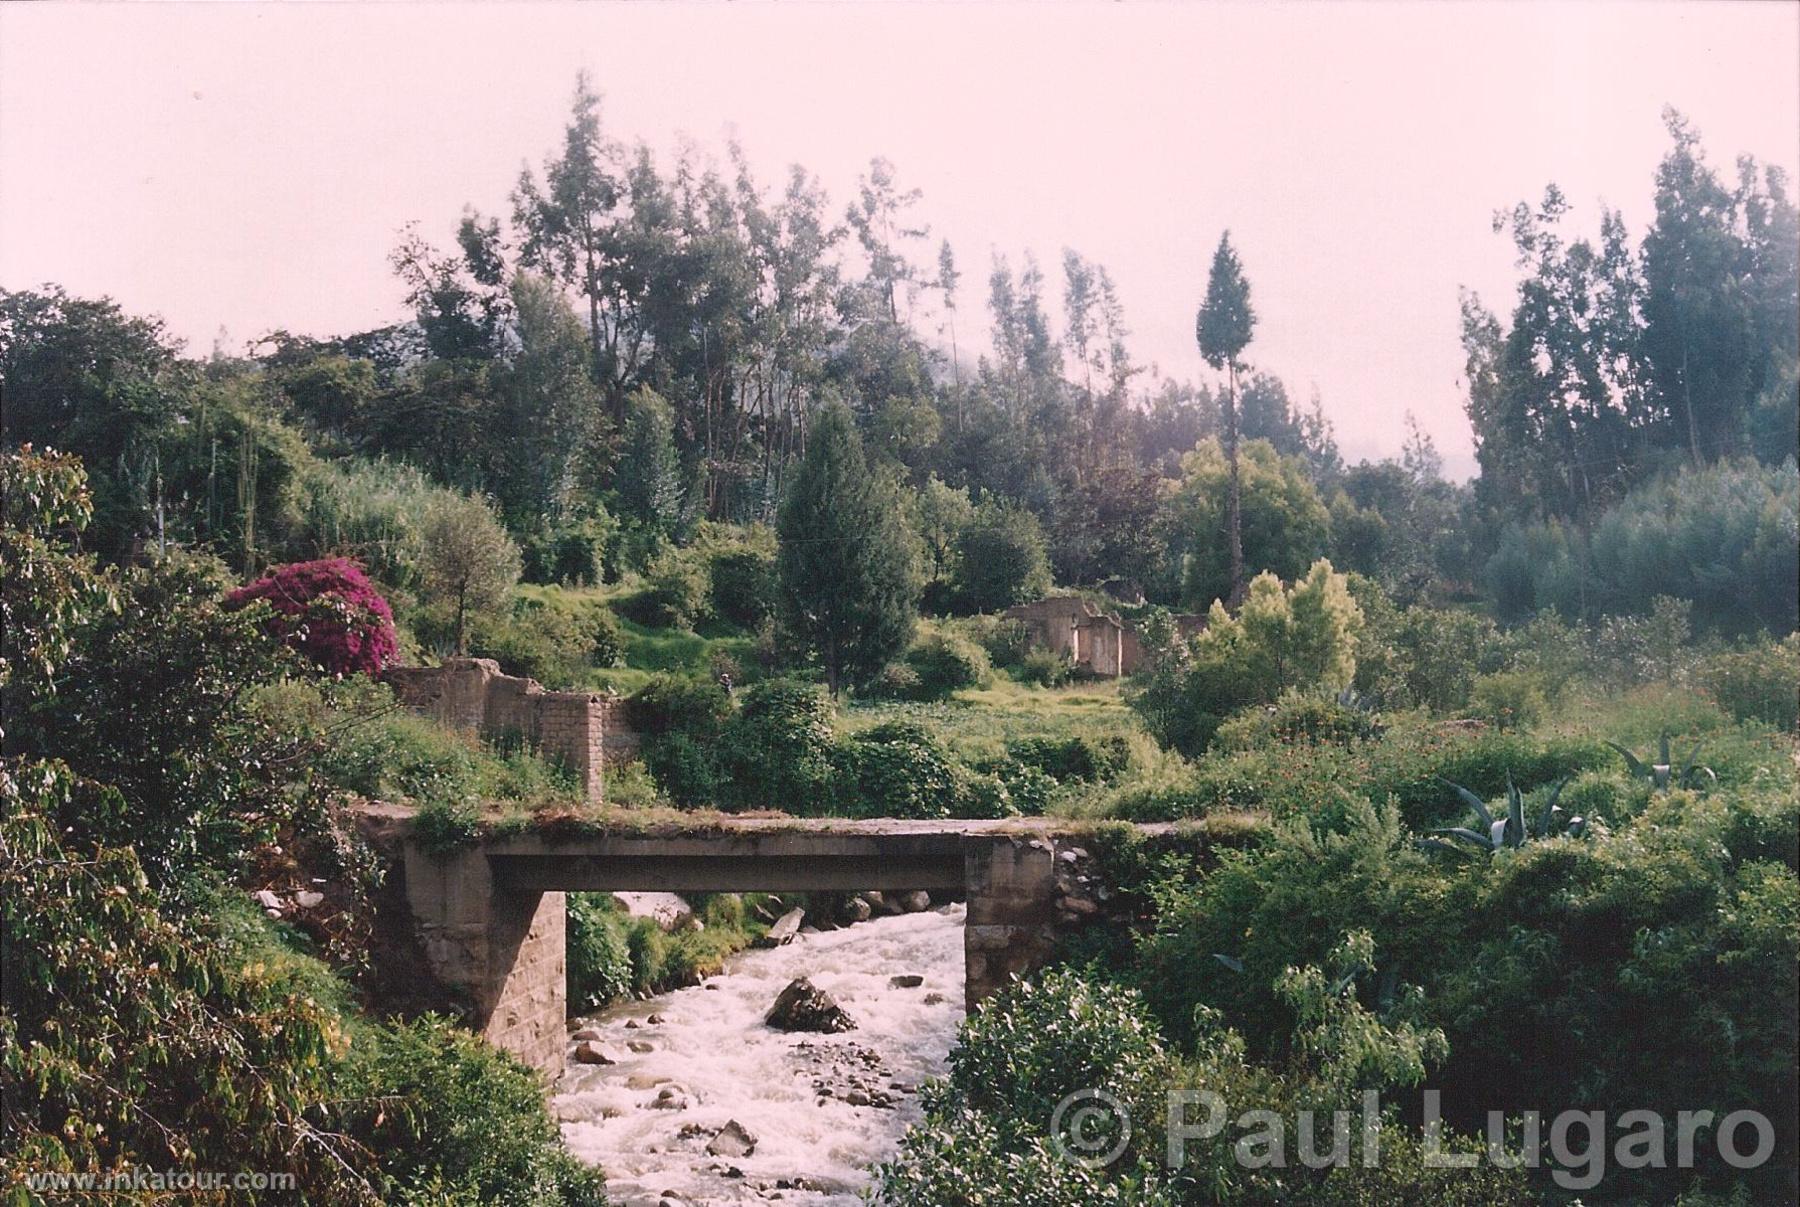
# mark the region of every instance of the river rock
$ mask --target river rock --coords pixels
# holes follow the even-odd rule
[[[673,931],[692,918],[692,910],[688,903],[677,894],[662,892],[622,892],[613,894],[615,901],[623,911],[632,916],[652,918],[661,930]]]
[[[648,1040],[633,1040],[627,1041],[627,1046],[630,1051],[640,1054],[645,1054],[655,1050],[655,1045]]]
[[[898,974],[890,977],[888,987],[898,989],[917,988],[923,984],[924,978],[922,974]]]
[[[599,1044],[588,1039],[577,1043],[573,1053],[574,1060],[578,1063],[594,1065],[609,1065],[617,1063],[617,1059]]]
[[[572,1034],[571,1039],[578,1042],[583,1041],[598,1041],[603,1039],[603,1033],[597,1029],[588,1027],[576,1031]]]
[[[708,1154],[721,1157],[742,1158],[752,1155],[758,1142],[756,1137],[734,1119],[727,1122],[712,1138],[705,1149]]]
[[[688,1096],[675,1086],[671,1085],[665,1087],[659,1091],[656,1097],[649,1105],[651,1109],[666,1110],[686,1110],[690,1104]]]
[[[265,910],[279,912],[283,906],[283,902],[280,896],[270,890],[264,889],[253,893],[254,898]]]
[[[322,893],[310,890],[300,890],[295,894],[294,899],[297,905],[303,909],[312,909],[322,904],[325,899]]]
[[[870,890],[862,893],[861,897],[869,904],[872,914],[885,916],[897,914],[902,912],[896,902],[880,891]]]
[[[805,909],[795,908],[786,913],[772,925],[760,945],[768,947],[780,946],[791,942],[800,929],[805,916]]]
[[[930,908],[931,902],[929,894],[922,890],[916,890],[899,895],[897,903],[905,912],[912,913],[922,912]]]
[[[861,896],[852,896],[844,903],[843,914],[846,920],[851,923],[857,923],[867,921],[872,913],[870,903]]]
[[[779,1030],[836,1033],[856,1029],[856,1023],[829,995],[812,984],[809,979],[802,977],[794,980],[779,995],[765,1017],[766,1024]]]

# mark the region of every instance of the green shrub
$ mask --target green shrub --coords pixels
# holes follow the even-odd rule
[[[1030,981],[1017,981],[988,1001],[966,1022],[950,1057],[950,1075],[925,1095],[926,1122],[908,1132],[897,1159],[879,1170],[877,1202],[899,1207],[1065,1207],[1108,1202],[1154,1207],[1177,1202],[1159,1176],[1160,1138],[1151,1127],[1140,1127],[1119,1159],[1106,1169],[1086,1169],[1049,1148],[1049,1120],[1066,1097],[1083,1089],[1112,1096],[1137,1120],[1158,1119],[1174,1065],[1135,993],[1063,970],[1051,970]]]
[[[1031,630],[1024,622],[993,614],[978,614],[953,622],[954,629],[978,644],[986,651],[993,666],[1017,667],[1032,649]]]
[[[935,700],[944,698],[959,690],[986,686],[991,680],[991,667],[986,652],[973,642],[949,633],[937,633],[925,637],[911,647],[905,655],[905,663],[919,679],[915,698]]]
[[[1216,1010],[1240,1032],[1254,1061],[1280,1061],[1295,1050],[1301,1014],[1272,987],[1285,969],[1320,963],[1351,920],[1371,933],[1379,965],[1422,987],[1417,1018],[1445,1032],[1449,1057],[1432,1077],[1452,1126],[1476,1128],[1489,1110],[1604,1110],[1761,1109],[1773,1119],[1795,1092],[1795,960],[1800,954],[1800,885],[1789,862],[1800,812],[1786,771],[1780,789],[1660,793],[1633,816],[1632,790],[1590,773],[1564,790],[1597,805],[1605,795],[1623,804],[1613,825],[1581,841],[1536,841],[1495,860],[1468,860],[1416,852],[1396,812],[1360,804],[1341,833],[1325,834],[1295,822],[1249,851],[1226,853],[1207,873],[1167,884],[1159,895],[1164,907],[1131,972],[1169,1035],[1209,1045],[1194,1020]],[[1694,1179],[1716,1188],[1742,1176],[1754,1202],[1787,1175],[1774,1165],[1741,1176],[1703,1155],[1698,1173],[1613,1170],[1599,1197],[1662,1200]],[[1778,1125],[1778,1151],[1793,1152],[1792,1115]],[[1243,972],[1222,968],[1214,953],[1230,957]]]
[[[1050,688],[1065,686],[1072,679],[1074,667],[1065,656],[1041,648],[1028,650],[1018,662],[1015,673],[1020,682]]]
[[[567,1003],[570,1014],[588,1013],[629,995],[634,989],[629,941],[630,919],[617,910],[609,893],[567,893],[566,935]]]
[[[721,807],[737,809],[774,809],[803,814],[827,812],[833,799],[835,724],[833,707],[820,686],[789,679],[775,679],[758,683],[743,694],[741,709],[724,726],[717,745]]]
[[[1234,715],[1221,725],[1215,737],[1215,744],[1222,750],[1246,750],[1275,745],[1347,744],[1374,737],[1380,730],[1372,712],[1340,702],[1337,698],[1318,693],[1288,693],[1272,705],[1248,708]]]
[[[525,595],[515,600],[509,614],[499,618],[479,618],[471,624],[468,642],[471,655],[495,659],[504,673],[536,679],[552,688],[566,687],[583,679],[586,669],[595,664],[597,618],[605,614],[599,609],[555,606],[536,596]]]
[[[865,691],[871,698],[898,700],[911,700],[920,698],[922,694],[920,676],[912,667],[904,663],[889,663]]]
[[[711,748],[688,732],[673,732],[645,739],[641,752],[644,765],[667,796],[679,806],[690,808],[709,807],[717,803],[719,795],[719,772]]]
[[[541,530],[521,542],[521,578],[528,583],[591,586],[604,581],[609,548],[618,535],[618,525],[604,509],[596,508],[596,514],[588,518]]]
[[[1126,769],[1130,761],[1130,743],[1120,734],[1097,739],[1084,737],[1057,738],[1041,736],[1008,741],[1006,748],[1009,757],[1023,764],[1037,768],[1057,782],[1074,781],[1091,783],[1112,779]]]
[[[717,682],[701,678],[658,675],[629,698],[628,707],[633,723],[643,735],[642,761],[666,794],[678,804],[689,807],[710,806],[717,802],[719,767],[714,748],[732,710],[731,699]]]
[[[727,718],[732,715],[732,698],[714,681],[687,676],[657,675],[628,698],[627,707],[632,723],[641,733],[654,736],[679,733],[703,742],[715,741]]]
[[[479,812],[472,802],[440,800],[430,801],[415,814],[410,835],[427,853],[444,854],[469,846],[479,840],[481,829]]]
[[[132,850],[77,842],[65,826],[81,795],[95,792],[60,763],[9,761],[0,782],[0,937],[6,952],[5,1010],[0,1019],[0,1121],[7,1139],[0,1151],[0,1180],[16,1203],[45,1202],[24,1190],[26,1176],[52,1171],[86,1173],[160,1165],[177,1153],[217,1171],[287,1172],[322,1201],[353,1201],[369,1157],[316,1124],[318,1105],[334,1098],[327,1077],[341,1039],[331,997],[320,998],[314,986],[331,980],[315,963],[316,976],[295,976],[292,957],[272,961],[192,904],[165,910]],[[247,911],[247,926],[268,933],[262,914]]]
[[[625,665],[625,639],[617,620],[609,610],[603,607],[593,607],[589,613],[588,622],[589,649],[588,660],[592,666],[602,668],[616,668]]]
[[[1478,676],[1474,681],[1469,708],[1471,715],[1487,721],[1500,730],[1533,729],[1542,719],[1547,704],[1539,677],[1529,672],[1513,671]]]
[[[1074,970],[1052,969],[1031,980],[1015,981],[971,1015],[950,1055],[949,1091],[970,1108],[998,1116],[1016,1125],[1045,1128],[1055,1107],[1068,1095],[1083,1088],[1111,1092],[1127,1103],[1146,1103],[1172,1069],[1158,1028],[1137,992],[1111,985],[1091,982]]]
[[[1142,634],[1146,665],[1132,679],[1127,701],[1161,745],[1193,758],[1212,743],[1216,730],[1230,715],[1249,706],[1273,703],[1290,690],[1338,692],[1350,686],[1356,672],[1355,655],[1364,618],[1345,578],[1322,558],[1288,588],[1268,571],[1253,579],[1242,607],[1235,616],[1216,600],[1203,630],[1187,641],[1165,613],[1147,617]]]
[[[1047,549],[1041,525],[1032,513],[1017,505],[989,501],[977,507],[974,518],[959,532],[956,545],[955,594],[961,608],[974,612],[993,612],[1043,596],[1052,587]]]
[[[659,555],[649,569],[643,587],[624,598],[616,605],[627,618],[650,628],[690,630],[706,615],[710,586],[705,568],[692,554],[671,550]]]
[[[627,938],[627,946],[633,986],[640,992],[665,983],[668,957],[668,938],[652,918],[632,918]]]
[[[754,631],[772,617],[776,607],[778,586],[773,549],[747,545],[729,548],[713,553],[709,560],[710,606],[714,615],[741,628]]]
[[[994,772],[1005,791],[1006,815],[1041,816],[1048,811],[1059,787],[1058,781],[1042,768],[1026,763],[1009,761],[1000,765]]]
[[[1461,822],[1464,809],[1443,780],[1465,785],[1488,800],[1504,795],[1509,775],[1522,791],[1535,791],[1579,771],[1617,768],[1619,757],[1597,740],[1562,738],[1541,741],[1522,735],[1415,724],[1393,727],[1376,740],[1345,746],[1333,744],[1276,746],[1211,752],[1178,774],[1121,788],[1105,800],[1108,814],[1139,821],[1160,821],[1226,811],[1266,811],[1277,819],[1304,818],[1324,829],[1341,828],[1353,800],[1396,801],[1407,823],[1420,828]]]
[[[1699,668],[1699,681],[1719,705],[1739,721],[1754,720],[1791,733],[1800,725],[1800,635],[1791,635],[1780,642],[1769,642],[1711,656]]]
[[[891,721],[861,732],[845,743],[840,753],[840,773],[845,792],[855,792],[849,808],[858,815],[912,818],[946,818],[958,813],[963,791],[961,769],[938,740],[922,727],[911,721]]]
[[[354,1136],[381,1156],[387,1183],[381,1196],[384,1202],[412,1204],[474,1202],[521,1207],[603,1207],[607,1201],[601,1172],[581,1164],[564,1148],[535,1073],[480,1038],[437,1018],[372,1029],[366,1042],[355,1046],[346,1076],[346,1095],[372,1103],[351,1129]]]

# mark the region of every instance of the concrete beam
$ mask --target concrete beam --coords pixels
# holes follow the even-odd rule
[[[661,856],[546,854],[533,856],[501,855],[489,857],[494,881],[512,891],[568,891],[767,892],[961,889],[965,877],[962,855],[890,858],[878,855],[669,854]]]

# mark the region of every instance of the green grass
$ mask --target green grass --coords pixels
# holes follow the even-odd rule
[[[850,701],[839,710],[842,730],[852,733],[894,720],[907,719],[925,726],[958,753],[971,756],[998,754],[1007,740],[1029,737],[1099,737],[1115,734],[1134,735],[1142,730],[1125,704],[1118,681],[1095,681],[1051,689],[1020,684],[998,671],[991,686],[960,691],[947,701],[932,703]]]

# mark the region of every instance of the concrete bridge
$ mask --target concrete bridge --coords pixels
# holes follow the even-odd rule
[[[561,1072],[565,1040],[565,893],[571,891],[718,891],[929,890],[966,899],[966,1001],[971,1007],[1014,973],[1027,972],[1045,961],[1063,928],[1079,924],[1095,906],[1068,891],[1086,856],[1076,827],[1044,820],[923,822],[775,819],[735,819],[669,833],[623,831],[556,842],[536,834],[496,838],[445,855],[424,850],[413,837],[406,811],[385,810],[387,846],[401,848],[406,901],[429,964],[442,985],[467,994],[478,1027],[490,1041],[551,1076]]]

